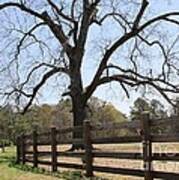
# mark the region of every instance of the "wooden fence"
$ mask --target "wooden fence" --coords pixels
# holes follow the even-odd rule
[[[177,117],[173,117],[166,119],[151,120],[148,114],[144,114],[140,121],[126,122],[111,125],[100,126],[96,126],[90,125],[90,121],[85,121],[83,127],[77,127],[58,130],[55,127],[51,128],[51,132],[43,134],[38,134],[35,130],[32,135],[23,135],[17,138],[17,163],[25,164],[26,162],[33,163],[34,168],[39,166],[37,165],[47,165],[51,166],[52,171],[56,172],[58,167],[78,169],[86,170],[86,176],[93,176],[93,171],[99,172],[112,173],[117,174],[143,177],[147,180],[150,180],[155,178],[168,179],[179,179],[179,173],[154,171],[152,168],[152,161],[179,161],[179,153],[176,153],[171,156],[166,153],[152,153],[152,143],[166,143],[179,142],[179,134],[174,133],[156,134],[152,133],[150,129],[160,126],[167,126],[178,123]],[[143,163],[143,169],[137,169],[121,168],[101,166],[95,166],[93,163],[93,158],[101,158],[120,159],[141,160]],[[142,143],[142,153],[113,152],[106,152],[93,150],[93,145],[100,144],[123,144],[126,143]],[[91,134],[94,131],[102,131],[110,128],[111,131],[115,130],[128,129],[136,129],[139,133],[135,135],[130,136],[93,138]],[[71,144],[73,143],[83,143],[85,150],[78,152],[58,151],[57,145],[58,146],[66,144]],[[57,138],[61,135],[71,132],[76,132],[78,131],[83,131],[83,139],[60,140]],[[84,159],[84,164],[64,163],[58,162],[59,157],[75,157]],[[51,146],[51,151],[38,151],[38,147],[44,145]],[[42,142],[39,140],[42,135],[47,135],[51,138]],[[43,160],[39,160],[41,156],[47,157],[51,157],[51,161]],[[33,150],[29,151],[28,147],[31,146]],[[31,158],[27,157],[31,154]]]
[[[5,148],[11,145],[10,141],[5,139],[4,137],[3,139],[3,134],[0,134],[0,149],[2,149],[2,152],[5,152]]]

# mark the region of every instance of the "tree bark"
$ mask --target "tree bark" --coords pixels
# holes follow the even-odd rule
[[[2,141],[1,145],[2,143],[2,153],[5,153],[5,144],[3,140]]]
[[[78,60],[82,58],[81,56],[82,55],[77,53],[76,55],[75,53],[75,58],[72,59],[70,65],[70,77],[71,81],[70,90],[70,94],[72,99],[72,103],[73,121],[73,125],[74,127],[79,126],[83,126],[83,123],[86,117],[86,103],[83,92],[82,78],[81,75],[81,60]],[[83,132],[74,132],[73,135],[73,139],[79,139],[83,138]],[[73,143],[72,146],[73,147],[69,150],[81,149],[84,149],[84,145],[82,144],[77,144]]]
[[[73,125],[74,127],[79,126],[83,126],[83,123],[85,119],[86,115],[85,108],[82,103],[81,100],[76,98],[75,100],[77,100],[77,102],[74,102],[73,105]],[[83,137],[83,132],[81,131],[77,131],[79,132],[74,132],[73,135],[73,139],[82,139]],[[79,149],[84,149],[84,145],[82,144],[77,144],[73,143],[72,148],[72,150]]]

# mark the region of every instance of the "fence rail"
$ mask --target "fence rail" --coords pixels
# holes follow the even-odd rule
[[[17,138],[17,163],[25,164],[27,162],[32,163],[34,167],[38,167],[39,164],[51,166],[53,172],[57,171],[58,167],[81,169],[86,171],[86,176],[93,176],[94,171],[110,173],[126,175],[130,175],[143,177],[147,180],[150,180],[154,178],[171,179],[179,179],[179,173],[171,173],[154,171],[152,168],[152,161],[179,161],[179,153],[176,153],[169,157],[166,153],[152,153],[152,143],[175,142],[179,142],[179,134],[165,134],[161,135],[157,134],[152,134],[151,129],[156,126],[173,124],[173,122],[177,123],[177,117],[172,117],[167,119],[161,120],[163,119],[154,120],[150,119],[149,114],[145,114],[141,116],[141,121],[122,123],[113,125],[109,125],[97,126],[91,125],[89,121],[85,121],[83,126],[77,127],[58,130],[53,127],[50,132],[41,134],[37,133],[35,130],[32,135],[23,135]],[[93,158],[127,159],[138,160],[143,162],[144,166],[143,170],[139,169],[118,168],[114,167],[95,166],[93,163]],[[126,143],[142,143],[142,153],[117,152],[103,151],[97,151],[93,149],[93,144],[123,144]],[[91,134],[94,131],[105,130],[110,128],[110,130],[119,129],[119,131],[123,128],[135,129],[140,131],[140,134],[135,136],[112,137],[100,138],[93,138]],[[67,152],[58,151],[57,146],[65,144],[73,144],[71,143],[84,144],[84,151],[78,152]],[[76,139],[68,140],[58,139],[56,136],[79,131],[83,131],[83,139]],[[84,164],[78,164],[66,163],[58,162],[58,157],[74,157],[83,159]],[[47,145],[51,147],[51,151],[38,151],[38,146],[42,145]],[[41,135],[50,136],[50,138],[44,142],[40,142],[39,139]],[[40,157],[51,157],[51,161],[45,160],[40,160]],[[32,150],[26,150],[28,146],[32,146]]]

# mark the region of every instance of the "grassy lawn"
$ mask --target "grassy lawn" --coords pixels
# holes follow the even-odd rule
[[[0,180],[55,180],[59,179],[64,180],[88,180],[80,171],[66,171],[54,173],[53,174],[43,169],[35,169],[30,166],[26,165],[22,166],[23,165],[17,165],[13,163],[15,159],[15,147],[7,148],[5,153],[0,152]],[[98,166],[120,167],[123,168],[139,169],[143,167],[142,161],[129,160],[125,160],[98,158],[94,158],[94,164]],[[126,145],[114,145],[105,145],[95,146],[96,148],[104,151],[115,152],[141,152],[141,148],[138,144]],[[154,170],[168,172],[179,172],[179,162],[166,162],[154,161],[153,166]],[[153,152],[161,153],[177,153],[179,150],[179,144],[171,143],[166,143],[162,144],[153,144]],[[112,174],[100,173],[94,172],[97,177],[92,180],[103,180],[99,177],[103,177],[103,179],[113,180],[138,180],[143,178],[128,176],[116,175]],[[59,161],[68,162],[80,163],[82,161],[78,158],[60,157]],[[41,151],[49,151],[50,147],[47,146],[38,148]],[[65,150],[69,147],[65,147],[60,146],[59,150]],[[50,160],[49,157],[45,157],[46,160]],[[45,168],[48,169],[50,168]]]
[[[24,171],[19,168],[15,167],[12,167],[14,166],[9,164],[11,164],[13,159],[14,159],[15,152],[15,148],[6,148],[6,152],[4,153],[0,152],[0,179],[3,180],[38,180],[56,180],[57,178],[55,177],[47,176],[30,172]]]
[[[6,148],[6,152],[4,153],[3,154],[0,150],[0,180],[60,180],[58,179],[65,180],[80,180],[85,179],[87,180],[87,178],[81,176],[80,172],[67,172],[61,173],[51,174],[48,172],[42,171],[42,169],[35,169],[31,168],[28,166],[15,165],[13,162],[15,158],[15,148],[13,147],[9,148]],[[93,178],[97,180],[97,179],[99,180],[99,178]]]
[[[37,168],[35,169],[30,166],[26,165],[17,165],[13,162],[15,162],[15,147],[6,148],[5,154],[0,151],[0,180],[55,180],[59,179],[64,180],[88,180],[84,176],[80,171],[66,171],[54,173],[51,173],[44,169]],[[99,158],[95,158],[93,163],[99,166],[103,165],[107,166],[127,168],[136,169],[140,169],[141,166],[143,168],[142,161],[126,160],[109,159]],[[117,151],[124,152],[140,152],[141,147],[135,144],[133,145],[116,145],[104,146],[100,145],[95,148],[101,149],[104,151],[119,152]],[[153,166],[155,170],[167,172],[179,172],[179,163],[173,162],[153,162]],[[179,144],[164,143],[166,144],[155,144],[153,147],[153,151],[158,153],[163,152],[167,152],[174,153],[178,152],[179,148]],[[116,175],[112,174],[100,173],[94,173],[99,178],[91,178],[94,180],[103,180],[99,177],[103,177],[103,179],[113,180],[138,180],[143,178],[128,176]],[[80,163],[81,160],[77,159],[71,159],[63,157],[59,158],[65,162],[69,162],[73,161]],[[44,147],[39,150],[42,150],[48,151],[49,147]],[[47,159],[48,161],[48,156]]]

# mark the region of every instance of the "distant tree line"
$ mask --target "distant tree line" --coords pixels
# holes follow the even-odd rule
[[[16,138],[18,135],[30,133],[36,128],[39,132],[46,132],[50,130],[50,127],[54,126],[59,129],[72,126],[73,125],[72,116],[72,105],[69,99],[59,101],[57,105],[52,105],[44,104],[39,106],[35,105],[24,115],[17,113],[12,106],[0,107],[0,143],[9,141],[15,143]],[[91,123],[97,125],[122,122],[140,120],[141,114],[146,111],[150,113],[150,117],[154,119],[165,118],[176,114],[178,110],[168,112],[163,104],[159,101],[155,99],[150,100],[150,101],[140,97],[136,99],[131,108],[130,113],[128,117],[118,110],[111,104],[101,100],[93,96],[88,103],[87,119],[91,120]],[[112,136],[121,135],[130,135],[137,132],[130,130],[115,131],[111,131],[109,127],[109,129],[105,131],[99,131],[98,133],[94,133],[94,136],[105,136],[114,135]],[[162,128],[154,129],[155,132],[171,131],[168,127]],[[63,137],[64,138],[72,137],[71,136]],[[177,126],[174,127],[175,131]]]
[[[157,99],[147,100],[144,98],[139,97],[139,98],[136,99],[132,107],[131,106],[130,119],[131,121],[140,120],[141,116],[141,114],[145,112],[149,113],[151,119],[155,120],[162,119],[166,119],[170,117],[178,116],[179,114],[179,100],[177,97],[175,101],[176,102],[174,107],[170,108],[171,109],[166,108],[164,104],[158,100]],[[169,126],[165,126],[154,128],[152,130],[153,133],[178,133],[179,131],[179,123],[177,124],[172,124]]]
[[[54,126],[59,129],[67,127],[71,127],[73,125],[72,116],[72,107],[70,99],[61,100],[57,105],[52,105],[44,104],[39,106],[35,105],[24,115],[17,113],[11,106],[1,107],[0,112],[0,141],[5,139],[10,141],[15,142],[16,137],[24,133],[32,133],[33,130],[36,129],[40,132],[46,132],[50,130],[50,127]],[[126,116],[118,110],[111,104],[104,101],[102,101],[94,97],[89,100],[88,106],[88,110],[87,119],[90,119],[92,124],[103,124],[109,122],[120,122],[127,121]]]
[[[150,117],[153,118],[157,119],[158,118],[163,118],[168,117],[169,114],[168,113],[166,109],[165,108],[165,107],[159,100],[153,99],[149,101],[148,101],[143,98],[140,97],[136,99],[131,109],[130,116],[131,120],[139,120],[141,116],[141,115],[143,112],[147,112],[150,113]]]

